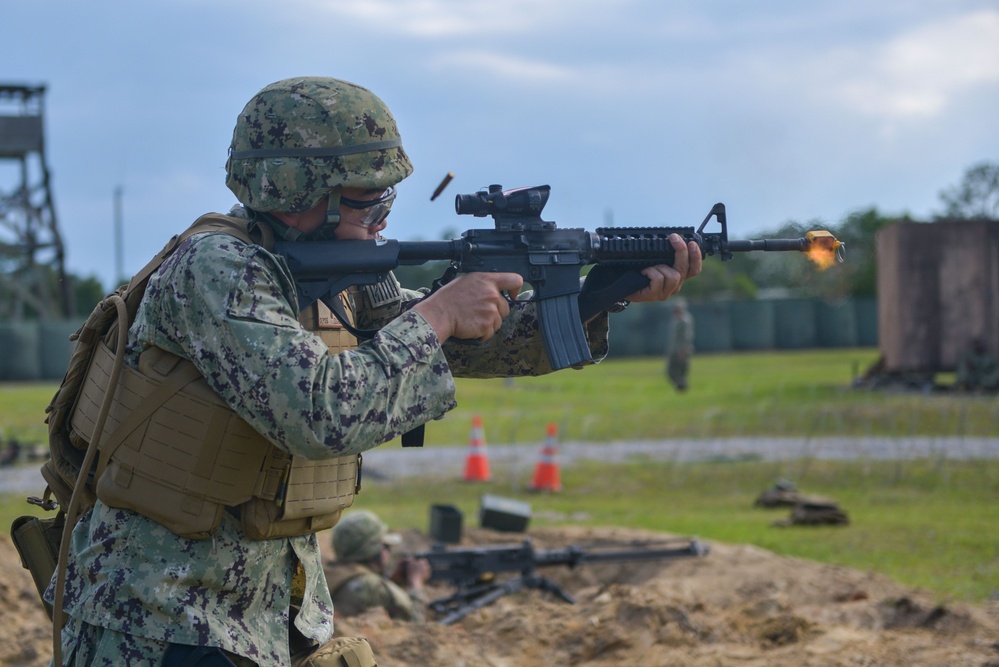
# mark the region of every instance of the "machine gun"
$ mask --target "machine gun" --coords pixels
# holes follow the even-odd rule
[[[725,205],[716,203],[699,227],[602,227],[591,233],[582,229],[558,229],[555,223],[540,218],[551,191],[548,185],[504,191],[498,184],[471,195],[456,195],[455,208],[458,215],[491,216],[495,222],[495,229],[472,229],[449,241],[403,242],[392,240],[340,240],[303,243],[278,241],[274,251],[284,256],[297,283],[301,308],[320,300],[350,329],[336,295],[349,287],[375,285],[387,279],[388,272],[401,265],[416,265],[439,259],[452,263],[437,287],[463,272],[516,272],[533,287],[545,349],[553,371],[591,360],[583,323],[649,284],[640,271],[655,264],[673,264],[674,250],[668,239],[674,233],[699,245],[703,256],[718,255],[722,261],[732,258],[734,252],[763,251],[786,251],[819,252],[841,256],[842,244],[826,231],[814,231],[799,239],[728,240]],[[712,217],[719,223],[719,231],[705,231]],[[592,264],[592,268],[580,286],[581,269]]]
[[[434,546],[430,551],[414,554],[412,558],[427,559],[431,569],[430,582],[442,582],[458,588],[454,594],[429,601],[428,607],[442,616],[438,622],[447,625],[456,622],[475,610],[489,605],[501,597],[526,588],[548,591],[570,604],[575,604],[574,598],[553,582],[537,573],[538,567],[567,566],[571,568],[584,564],[643,561],[659,561],[687,557],[702,557],[710,551],[707,545],[695,539],[683,539],[648,543],[629,543],[640,548],[621,550],[608,549],[606,544],[587,548],[575,545],[562,549],[536,551],[529,539],[521,544],[454,549],[449,549],[440,544]],[[495,577],[507,573],[518,573],[514,576],[499,580]]]

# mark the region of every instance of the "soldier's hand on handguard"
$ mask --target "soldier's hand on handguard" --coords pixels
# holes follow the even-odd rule
[[[431,568],[429,562],[425,559],[411,559],[406,571],[406,583],[408,588],[418,590],[422,589],[425,583],[431,575]]]
[[[405,588],[415,590],[421,590],[431,574],[431,567],[429,563],[426,559],[418,559],[407,557],[398,563],[390,578],[394,583]]]
[[[453,337],[464,339],[477,339],[484,342],[489,339],[499,330],[503,319],[509,315],[510,307],[504,292],[514,299],[523,285],[523,279],[516,273],[470,273],[462,274],[416,305],[413,310],[420,312],[433,328],[441,342]]]
[[[694,242],[685,243],[678,234],[671,234],[669,240],[675,251],[675,258],[673,266],[663,265],[658,265],[646,268],[641,272],[651,282],[648,286],[628,297],[628,301],[637,302],[663,301],[680,292],[684,281],[699,274],[702,268],[702,258],[699,246]]]

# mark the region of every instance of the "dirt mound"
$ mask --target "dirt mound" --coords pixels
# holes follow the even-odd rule
[[[51,623],[41,604],[36,589],[29,573],[21,567],[19,556],[10,540],[5,536],[0,539],[0,614],[0,665],[14,667],[40,667],[48,664],[52,653]]]
[[[655,562],[589,565],[573,568],[548,568],[541,572],[576,598],[575,606],[535,589],[510,595],[448,627],[433,622],[417,625],[393,621],[380,611],[337,621],[337,634],[366,636],[384,666],[528,667],[558,665],[615,666],[619,664],[700,666],[737,665],[749,667],[895,665],[999,667],[999,604],[980,606],[941,603],[929,594],[900,585],[880,575],[779,556],[751,546],[710,543],[711,552],[703,558]],[[39,667],[48,663],[50,626],[28,575],[20,566],[10,542],[0,538],[0,561],[5,572],[0,582],[0,665]],[[662,539],[662,534],[613,529],[531,529],[534,547],[542,549],[615,541]],[[474,529],[467,531],[463,544],[514,544],[524,536]],[[426,536],[416,531],[404,532],[405,550],[418,551],[429,547]],[[431,596],[447,594],[448,589],[432,589]],[[329,536],[320,536],[325,549]]]
[[[711,666],[730,665],[761,666],[903,665],[999,667],[999,606],[942,605],[927,593],[906,588],[880,575],[779,556],[753,546],[714,544],[705,558],[676,560],[665,563],[630,563],[547,569],[543,573],[577,598],[574,606],[534,589],[505,597],[449,627],[431,623],[418,627],[392,621],[379,611],[338,621],[337,634],[365,636],[384,665],[406,666],[437,664],[471,667],[575,665],[609,666],[622,664]],[[573,544],[662,539],[662,534],[610,529],[539,529],[530,531],[536,548],[557,548]],[[465,535],[465,543],[517,543],[518,537],[474,529]],[[427,546],[423,535],[405,534],[410,549],[418,550]]]

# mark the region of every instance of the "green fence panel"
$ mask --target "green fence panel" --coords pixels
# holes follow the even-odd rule
[[[732,321],[730,304],[725,302],[690,304],[689,309],[694,321],[695,352],[725,352],[733,350]]]
[[[730,303],[732,332],[732,347],[736,350],[760,350],[773,349],[776,344],[776,311],[774,302],[769,299],[759,301],[734,301]]]
[[[775,301],[776,313],[776,344],[779,349],[800,349],[817,347],[818,341],[816,322],[816,305],[814,300],[808,299],[786,299]]]
[[[816,308],[818,343],[823,347],[855,347],[857,343],[857,329],[855,304],[851,301],[829,302],[821,301],[816,301]]]
[[[878,330],[878,309],[876,299],[872,298],[858,299],[854,301],[856,329],[856,344],[861,347],[879,347]]]
[[[874,299],[850,299],[834,303],[817,299],[802,298],[744,301],[694,303],[689,306],[695,325],[695,347],[699,352],[721,352],[737,350],[802,349],[824,347],[877,347],[877,305]],[[669,302],[634,304],[626,311],[611,316],[611,357],[663,355],[672,315]]]
[[[34,381],[41,379],[38,333],[37,322],[7,322],[0,325],[0,381]]]
[[[79,329],[84,320],[61,320],[43,321],[39,323],[39,352],[40,378],[47,380],[61,380],[65,373],[75,344],[69,337]]]
[[[610,315],[610,335],[609,358],[617,357],[642,356],[650,353],[646,351],[648,345],[645,327],[646,316],[642,309],[648,304],[635,304],[621,312]]]
[[[643,335],[643,354],[647,356],[665,355],[666,344],[672,322],[672,306],[667,302],[659,302],[657,303],[645,303],[632,305],[629,309],[635,309],[637,305],[642,318],[640,324]]]

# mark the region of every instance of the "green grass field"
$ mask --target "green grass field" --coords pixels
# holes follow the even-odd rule
[[[521,378],[511,381],[458,379],[458,408],[426,428],[428,445],[466,445],[472,415],[482,415],[490,443],[533,443],[544,437],[547,423],[556,422],[563,440],[600,441],[686,437],[847,435],[858,436],[954,435],[993,436],[999,423],[999,399],[994,396],[965,396],[949,393],[917,394],[851,390],[851,380],[876,360],[876,349],[842,349],[815,351],[703,355],[694,360],[691,391],[678,396],[665,382],[663,360],[654,358],[612,360],[581,370],[567,370],[539,378]],[[0,384],[0,427],[4,436],[31,442],[45,442],[44,408],[56,390],[56,383]]]
[[[473,523],[483,491],[528,500],[535,510],[532,525],[617,525],[697,535],[707,540],[755,544],[779,553],[888,574],[902,582],[935,591],[942,599],[981,601],[999,593],[999,551],[994,514],[999,494],[999,461],[960,461],[939,457],[934,460],[827,462],[805,459],[783,462],[741,460],[692,463],[642,461],[611,465],[579,464],[562,470],[563,493],[535,496],[522,490],[530,480],[501,475],[487,485],[435,480],[367,481],[358,505],[382,513],[394,526],[427,529],[430,504],[455,503]],[[559,424],[561,440],[600,442],[631,439],[708,438],[735,436],[809,437],[828,436],[958,436],[995,437],[999,420],[999,397],[966,396],[945,392],[921,394],[853,390],[849,385],[878,355],[872,348],[772,353],[701,355],[694,359],[691,391],[679,396],[666,383],[660,358],[612,360],[582,371],[566,371],[545,377],[514,380],[458,380],[459,407],[443,419],[427,424],[427,446],[467,447],[472,415],[482,415],[488,442],[525,444],[525,463],[518,470],[529,476],[548,422]],[[835,498],[850,515],[851,526],[820,528],[776,528],[770,525],[788,512],[754,509],[753,499],[780,478],[791,479],[803,492]],[[0,385],[0,422],[4,435],[28,442],[45,442],[44,411],[56,384]],[[28,508],[22,498],[0,498],[0,518],[5,524]]]

